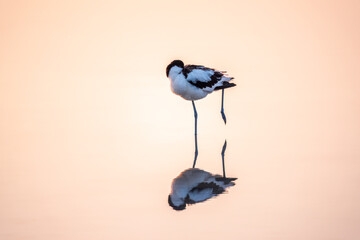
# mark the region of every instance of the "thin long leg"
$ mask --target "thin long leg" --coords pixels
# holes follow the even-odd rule
[[[222,150],[221,154],[222,158],[223,174],[223,178],[226,179],[225,168],[225,162],[224,160],[225,154],[227,143],[227,141],[225,140]]]
[[[226,116],[225,115],[223,106],[224,102],[224,89],[222,89],[222,94],[221,109],[221,114],[225,124],[226,124]]]
[[[195,153],[194,157],[193,168],[195,167],[198,154],[197,138],[197,117],[198,117],[194,101],[192,101],[193,108],[194,112],[195,122]]]

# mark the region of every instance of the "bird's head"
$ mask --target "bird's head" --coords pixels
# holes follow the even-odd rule
[[[175,199],[173,203],[172,199],[170,194],[168,197],[168,202],[169,204],[173,209],[178,211],[183,210],[186,208],[186,204],[185,204],[184,200],[180,199]]]
[[[173,61],[168,65],[166,69],[166,74],[168,78],[170,73],[170,72],[174,72],[175,74],[179,74],[182,70],[184,67],[184,63],[180,60],[175,60]]]

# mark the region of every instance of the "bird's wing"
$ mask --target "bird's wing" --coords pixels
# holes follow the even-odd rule
[[[201,191],[207,189],[211,189],[213,194],[222,194],[220,193],[224,192],[224,188],[214,182],[204,182],[200,183],[190,191]]]
[[[205,201],[215,196],[211,188],[207,188],[200,190],[196,190],[189,192],[189,193],[185,199],[186,200],[184,200],[186,204],[193,204]]]
[[[217,71],[215,69],[209,68],[199,65],[186,65],[183,70],[183,73],[187,81],[198,88],[202,89],[206,91],[213,91],[215,87],[219,85],[220,81],[224,75],[223,72]]]

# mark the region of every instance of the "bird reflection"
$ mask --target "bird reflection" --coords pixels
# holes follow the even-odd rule
[[[186,208],[186,204],[193,204],[205,201],[218,195],[225,192],[226,188],[236,185],[233,181],[238,178],[227,178],[220,175],[215,175],[209,172],[196,168],[191,168],[184,171],[177,177],[173,180],[172,185],[172,189],[170,194],[168,198],[168,202],[171,207],[176,210],[183,210]]]
[[[217,174],[213,174],[209,172],[196,168],[191,168],[187,169],[182,172],[173,180],[171,188],[171,192],[168,198],[168,202],[171,207],[175,210],[183,210],[186,208],[186,204],[193,204],[205,201],[218,195],[225,192],[227,188],[235,185],[234,181],[238,178],[227,178],[225,174],[224,154],[226,147],[226,140],[221,153],[222,157],[223,169],[223,176]]]

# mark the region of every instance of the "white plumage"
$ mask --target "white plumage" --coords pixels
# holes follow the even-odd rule
[[[167,75],[171,82],[171,88],[172,92],[182,97],[187,100],[197,100],[201,99],[205,97],[210,93],[216,90],[222,89],[235,86],[234,82],[233,84],[228,82],[234,78],[230,77],[227,77],[224,71],[218,71],[214,69],[205,67],[200,65],[188,65],[184,66],[183,62],[179,60],[175,60],[167,66]]]

